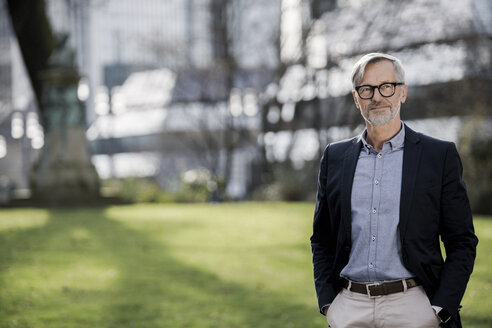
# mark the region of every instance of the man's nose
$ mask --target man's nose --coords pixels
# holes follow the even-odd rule
[[[379,89],[380,88],[374,88],[374,90],[373,95],[371,99],[374,100],[378,101],[379,100],[383,99],[384,97],[380,94]]]

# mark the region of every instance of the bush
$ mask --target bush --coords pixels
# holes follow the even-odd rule
[[[492,181],[492,154],[489,152],[492,147],[492,121],[478,117],[474,117],[469,121],[465,123],[461,132],[458,145],[464,169],[463,171],[464,179],[466,183],[472,209],[474,213],[488,214],[492,214],[492,203],[490,200],[492,197],[492,186],[489,181]]]
[[[223,198],[219,194],[219,190],[223,190],[224,184],[222,180],[213,177],[207,169],[201,168],[186,171],[181,175],[182,187],[175,195],[176,202],[196,202],[219,201]]]
[[[259,201],[313,201],[315,197],[317,183],[318,161],[312,161],[306,162],[302,168],[294,168],[289,160],[281,163],[275,163],[271,164],[272,172],[272,182],[265,185],[261,185],[252,192],[251,199]]]
[[[102,192],[103,196],[119,198],[126,202],[137,203],[166,203],[175,201],[173,193],[163,191],[157,183],[151,180],[143,178],[128,178],[126,179],[110,179],[103,181]]]
[[[144,178],[110,179],[103,181],[102,194],[107,197],[115,197],[120,199],[125,202],[136,203],[165,203],[176,202],[180,203],[201,202],[206,202],[212,200],[223,200],[218,194],[219,187],[223,189],[225,183],[221,180],[217,181],[213,179],[209,171],[205,169],[197,169],[184,172],[181,176],[181,187],[178,192],[173,193],[163,190],[154,180]]]

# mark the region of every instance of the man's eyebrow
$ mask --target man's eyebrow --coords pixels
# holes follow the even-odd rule
[[[374,84],[364,83],[360,84],[361,86],[366,85],[376,86],[376,85],[378,86],[385,83],[398,83],[398,81],[386,80],[383,81],[378,84]]]

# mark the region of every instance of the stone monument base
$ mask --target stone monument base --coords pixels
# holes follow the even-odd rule
[[[39,161],[35,163],[31,171],[31,179],[32,200],[36,203],[43,204],[50,206],[90,205],[98,202],[100,198],[99,189],[100,185],[98,176],[94,166],[91,162],[87,146],[84,129],[79,127],[70,127],[65,129],[57,128],[53,128],[45,137],[45,147],[42,152]]]

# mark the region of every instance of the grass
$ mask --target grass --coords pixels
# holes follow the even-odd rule
[[[229,328],[262,327],[327,327],[324,317],[318,314],[312,279],[309,239],[313,209],[313,204],[267,203],[239,203],[241,204],[151,205],[120,206],[102,209],[57,210],[27,209],[9,209],[0,211],[0,327],[64,327],[139,327],[225,327]],[[465,328],[492,327],[490,272],[492,261],[492,220],[477,217],[475,222],[480,241],[476,267],[463,302],[462,316]]]

